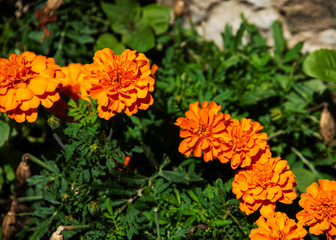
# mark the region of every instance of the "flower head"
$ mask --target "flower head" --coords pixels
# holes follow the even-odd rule
[[[231,118],[229,114],[219,113],[221,106],[213,102],[209,103],[205,100],[202,104],[202,108],[199,107],[199,102],[189,104],[189,110],[185,114],[186,118],[181,117],[176,120],[175,124],[181,128],[180,137],[185,138],[179,145],[179,152],[186,155],[188,157],[192,153],[197,157],[202,157],[202,150],[204,153],[203,159],[207,162],[219,157],[220,145],[220,138],[229,123]]]
[[[293,200],[297,197],[292,188],[296,185],[294,172],[289,170],[290,168],[286,160],[280,160],[280,157],[272,158],[267,154],[262,154],[258,160],[254,160],[250,166],[241,170],[236,173],[234,180],[232,184],[233,188],[232,190],[238,200],[241,198],[240,203],[240,209],[248,215],[259,209],[262,216],[266,217],[270,215],[274,214],[275,206],[277,201],[287,204],[291,204]]]
[[[242,167],[246,167],[250,165],[253,157],[257,155],[260,149],[264,150],[267,144],[267,134],[258,132],[264,128],[257,122],[253,122],[252,124],[251,119],[242,118],[240,122],[236,119],[233,119],[227,129],[227,131],[223,135],[223,139],[224,139],[222,147],[223,152],[222,153],[224,159],[223,163],[231,161],[231,168],[236,169],[239,165]]]
[[[251,240],[303,240],[307,232],[300,223],[297,224],[294,219],[289,219],[285,213],[279,212],[275,212],[275,214],[270,216],[266,219],[261,215],[256,222],[259,228],[250,230],[252,231],[249,236]]]
[[[70,63],[68,66],[62,67],[62,72],[65,74],[65,78],[61,80],[62,84],[62,86],[59,91],[59,92],[64,94],[70,97],[75,100],[77,100],[80,98],[90,101],[86,92],[83,86],[83,79],[85,76],[83,73],[83,67],[85,66],[80,63]]]
[[[60,67],[56,65],[53,59],[30,52],[25,52],[20,55],[11,54],[8,60],[3,58],[0,59],[0,111],[6,114],[11,118],[20,123],[26,120],[29,122],[34,122],[37,118],[37,109],[40,104],[47,108],[52,107],[53,103],[59,100],[60,96],[56,89],[60,83],[60,78],[64,77]]]
[[[107,120],[122,111],[129,115],[137,113],[139,109],[146,110],[154,101],[150,93],[154,91],[154,85],[155,81],[151,71],[149,61],[144,54],[127,49],[120,55],[115,55],[111,49],[106,48],[96,52],[92,64],[84,65],[86,77],[84,77],[84,87],[92,98],[98,100],[98,113],[100,117]]]
[[[309,232],[315,235],[318,235],[324,232],[327,234],[328,239],[336,239],[336,181],[332,181],[324,179],[319,179],[318,182],[320,186],[315,182],[306,189],[306,193],[302,193],[299,201],[299,205],[304,209],[296,214],[296,216],[300,223],[301,222],[306,226],[310,226]]]

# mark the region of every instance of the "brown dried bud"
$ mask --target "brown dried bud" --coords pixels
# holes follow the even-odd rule
[[[326,103],[324,104],[324,108],[322,111],[320,118],[320,131],[324,141],[324,143],[329,143],[333,141],[335,134],[335,121],[332,115],[328,110],[328,104]]]
[[[47,9],[54,11],[58,9],[61,5],[63,1],[64,0],[48,0],[48,1],[45,6],[46,6]]]
[[[184,0],[177,0],[174,5],[174,13],[176,17],[177,17],[181,16],[184,12],[185,7],[185,3]]]
[[[19,186],[20,186],[26,183],[26,181],[31,175],[30,167],[27,160],[29,160],[25,157],[22,157],[22,160],[19,165],[16,171],[17,182]]]
[[[51,240],[63,240],[64,238],[63,239],[63,234],[62,233],[58,233],[56,230],[52,235],[50,239]]]
[[[15,231],[16,218],[15,215],[15,209],[17,202],[17,201],[15,198],[12,203],[10,211],[7,214],[3,220],[2,225],[2,240],[10,240],[11,238],[11,237]]]

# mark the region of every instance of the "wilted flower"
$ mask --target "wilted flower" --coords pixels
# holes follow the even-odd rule
[[[329,112],[327,103],[324,103],[324,107],[320,117],[320,123],[319,121],[320,128],[320,132],[322,136],[325,143],[329,143],[333,141],[335,134],[335,120],[330,112]]]
[[[259,228],[250,230],[252,231],[249,236],[251,240],[303,240],[307,232],[300,223],[297,224],[294,219],[289,219],[285,213],[279,212],[275,212],[275,214],[270,216],[266,219],[261,215],[256,222]]]
[[[219,157],[221,143],[220,142],[220,138],[229,123],[231,118],[229,114],[218,113],[221,107],[214,102],[209,103],[205,100],[202,104],[202,108],[199,107],[199,102],[189,104],[189,110],[185,114],[186,118],[181,117],[176,120],[175,124],[181,128],[180,137],[185,138],[179,145],[179,152],[180,152],[188,157],[193,152],[195,157],[202,157],[202,150],[204,153],[203,159],[207,162]]]
[[[151,71],[149,61],[144,54],[127,49],[120,55],[115,55],[111,49],[106,48],[96,52],[92,64],[84,65],[86,77],[84,79],[84,87],[92,98],[98,100],[98,113],[100,117],[107,120],[123,110],[128,115],[132,115],[138,112],[138,109],[146,110],[154,101],[150,93],[154,91],[154,85],[155,81]]]
[[[15,209],[17,205],[17,201],[18,200],[14,199],[11,205],[10,211],[7,214],[4,218],[2,224],[2,240],[10,240],[16,229],[15,227],[16,221],[15,213]]]
[[[38,117],[37,109],[40,104],[49,109],[60,98],[59,94],[56,90],[60,83],[60,78],[64,77],[60,67],[56,65],[53,59],[30,52],[25,52],[20,55],[11,54],[8,60],[3,58],[0,59],[0,111],[8,114],[6,115],[20,123],[26,120],[29,122],[34,122]]]
[[[232,119],[231,123],[227,128],[227,132],[223,133],[223,143],[222,148],[223,152],[221,154],[224,158],[223,162],[225,163],[231,160],[231,167],[235,170],[238,166],[245,167],[250,165],[252,161],[252,158],[258,154],[259,150],[264,150],[267,144],[267,134],[258,132],[264,128],[257,122],[251,122],[251,119],[242,118],[240,122],[236,119]]]
[[[327,234],[328,239],[336,239],[336,181],[332,181],[325,179],[319,179],[318,182],[320,186],[315,182],[310,185],[306,190],[306,193],[302,193],[299,201],[299,205],[304,209],[296,214],[296,218],[306,226],[310,226],[309,232],[315,235],[319,235],[324,232]]]
[[[261,155],[259,159],[255,161],[248,167],[237,172],[232,184],[233,188],[232,190],[238,200],[241,198],[240,203],[240,209],[248,215],[259,209],[262,216],[266,217],[270,215],[274,214],[275,207],[277,201],[287,204],[291,204],[293,200],[297,197],[292,188],[296,185],[294,172],[289,170],[290,168],[286,160],[280,160],[280,157],[272,158],[266,153]]]

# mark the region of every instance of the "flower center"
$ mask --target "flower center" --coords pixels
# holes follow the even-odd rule
[[[136,75],[135,77],[133,71],[129,70],[130,71],[125,70],[125,68],[118,67],[118,68],[110,70],[109,74],[108,72],[109,77],[106,81],[106,83],[115,89],[119,89],[122,88],[127,87],[132,84],[136,79]]]
[[[200,123],[199,126],[197,134],[201,136],[202,138],[205,137],[209,136],[211,133],[211,132],[208,126],[206,125],[204,125]]]
[[[0,71],[1,69],[2,74],[5,78],[5,82],[4,85],[8,85],[5,87],[19,88],[23,87],[22,84],[26,85],[27,82],[32,78],[35,73],[31,69],[31,67],[29,63],[23,62],[7,62],[9,63],[2,65]]]
[[[236,126],[234,126],[232,130],[232,134],[233,138],[230,144],[236,152],[237,152],[241,151],[245,149],[250,139],[249,133],[251,132],[249,131],[244,131],[238,127]]]
[[[321,192],[317,199],[312,205],[312,207],[317,214],[324,217],[328,217],[330,218],[336,215],[336,204],[335,191],[331,191],[327,192]]]
[[[258,164],[254,166],[252,178],[254,179],[257,184],[265,188],[269,186],[271,183],[271,179],[273,175],[273,171],[272,166],[268,163],[267,162],[264,164]]]

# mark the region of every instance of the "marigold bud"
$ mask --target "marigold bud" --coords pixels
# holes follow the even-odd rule
[[[57,118],[53,116],[51,116],[47,121],[49,126],[50,126],[52,130],[55,130],[59,128],[60,126],[60,120]]]
[[[96,216],[98,215],[100,211],[100,207],[99,202],[95,201],[94,201],[90,203],[88,207],[88,209],[90,213],[92,216]]]
[[[324,107],[321,114],[320,119],[320,132],[323,138],[324,142],[325,143],[329,143],[333,141],[335,134],[335,121],[332,115],[328,110],[328,104],[326,103],[324,103]]]
[[[17,183],[20,187],[21,186],[26,183],[26,181],[31,175],[30,167],[27,161],[28,159],[26,157],[22,157],[22,160],[17,168],[16,173]]]

